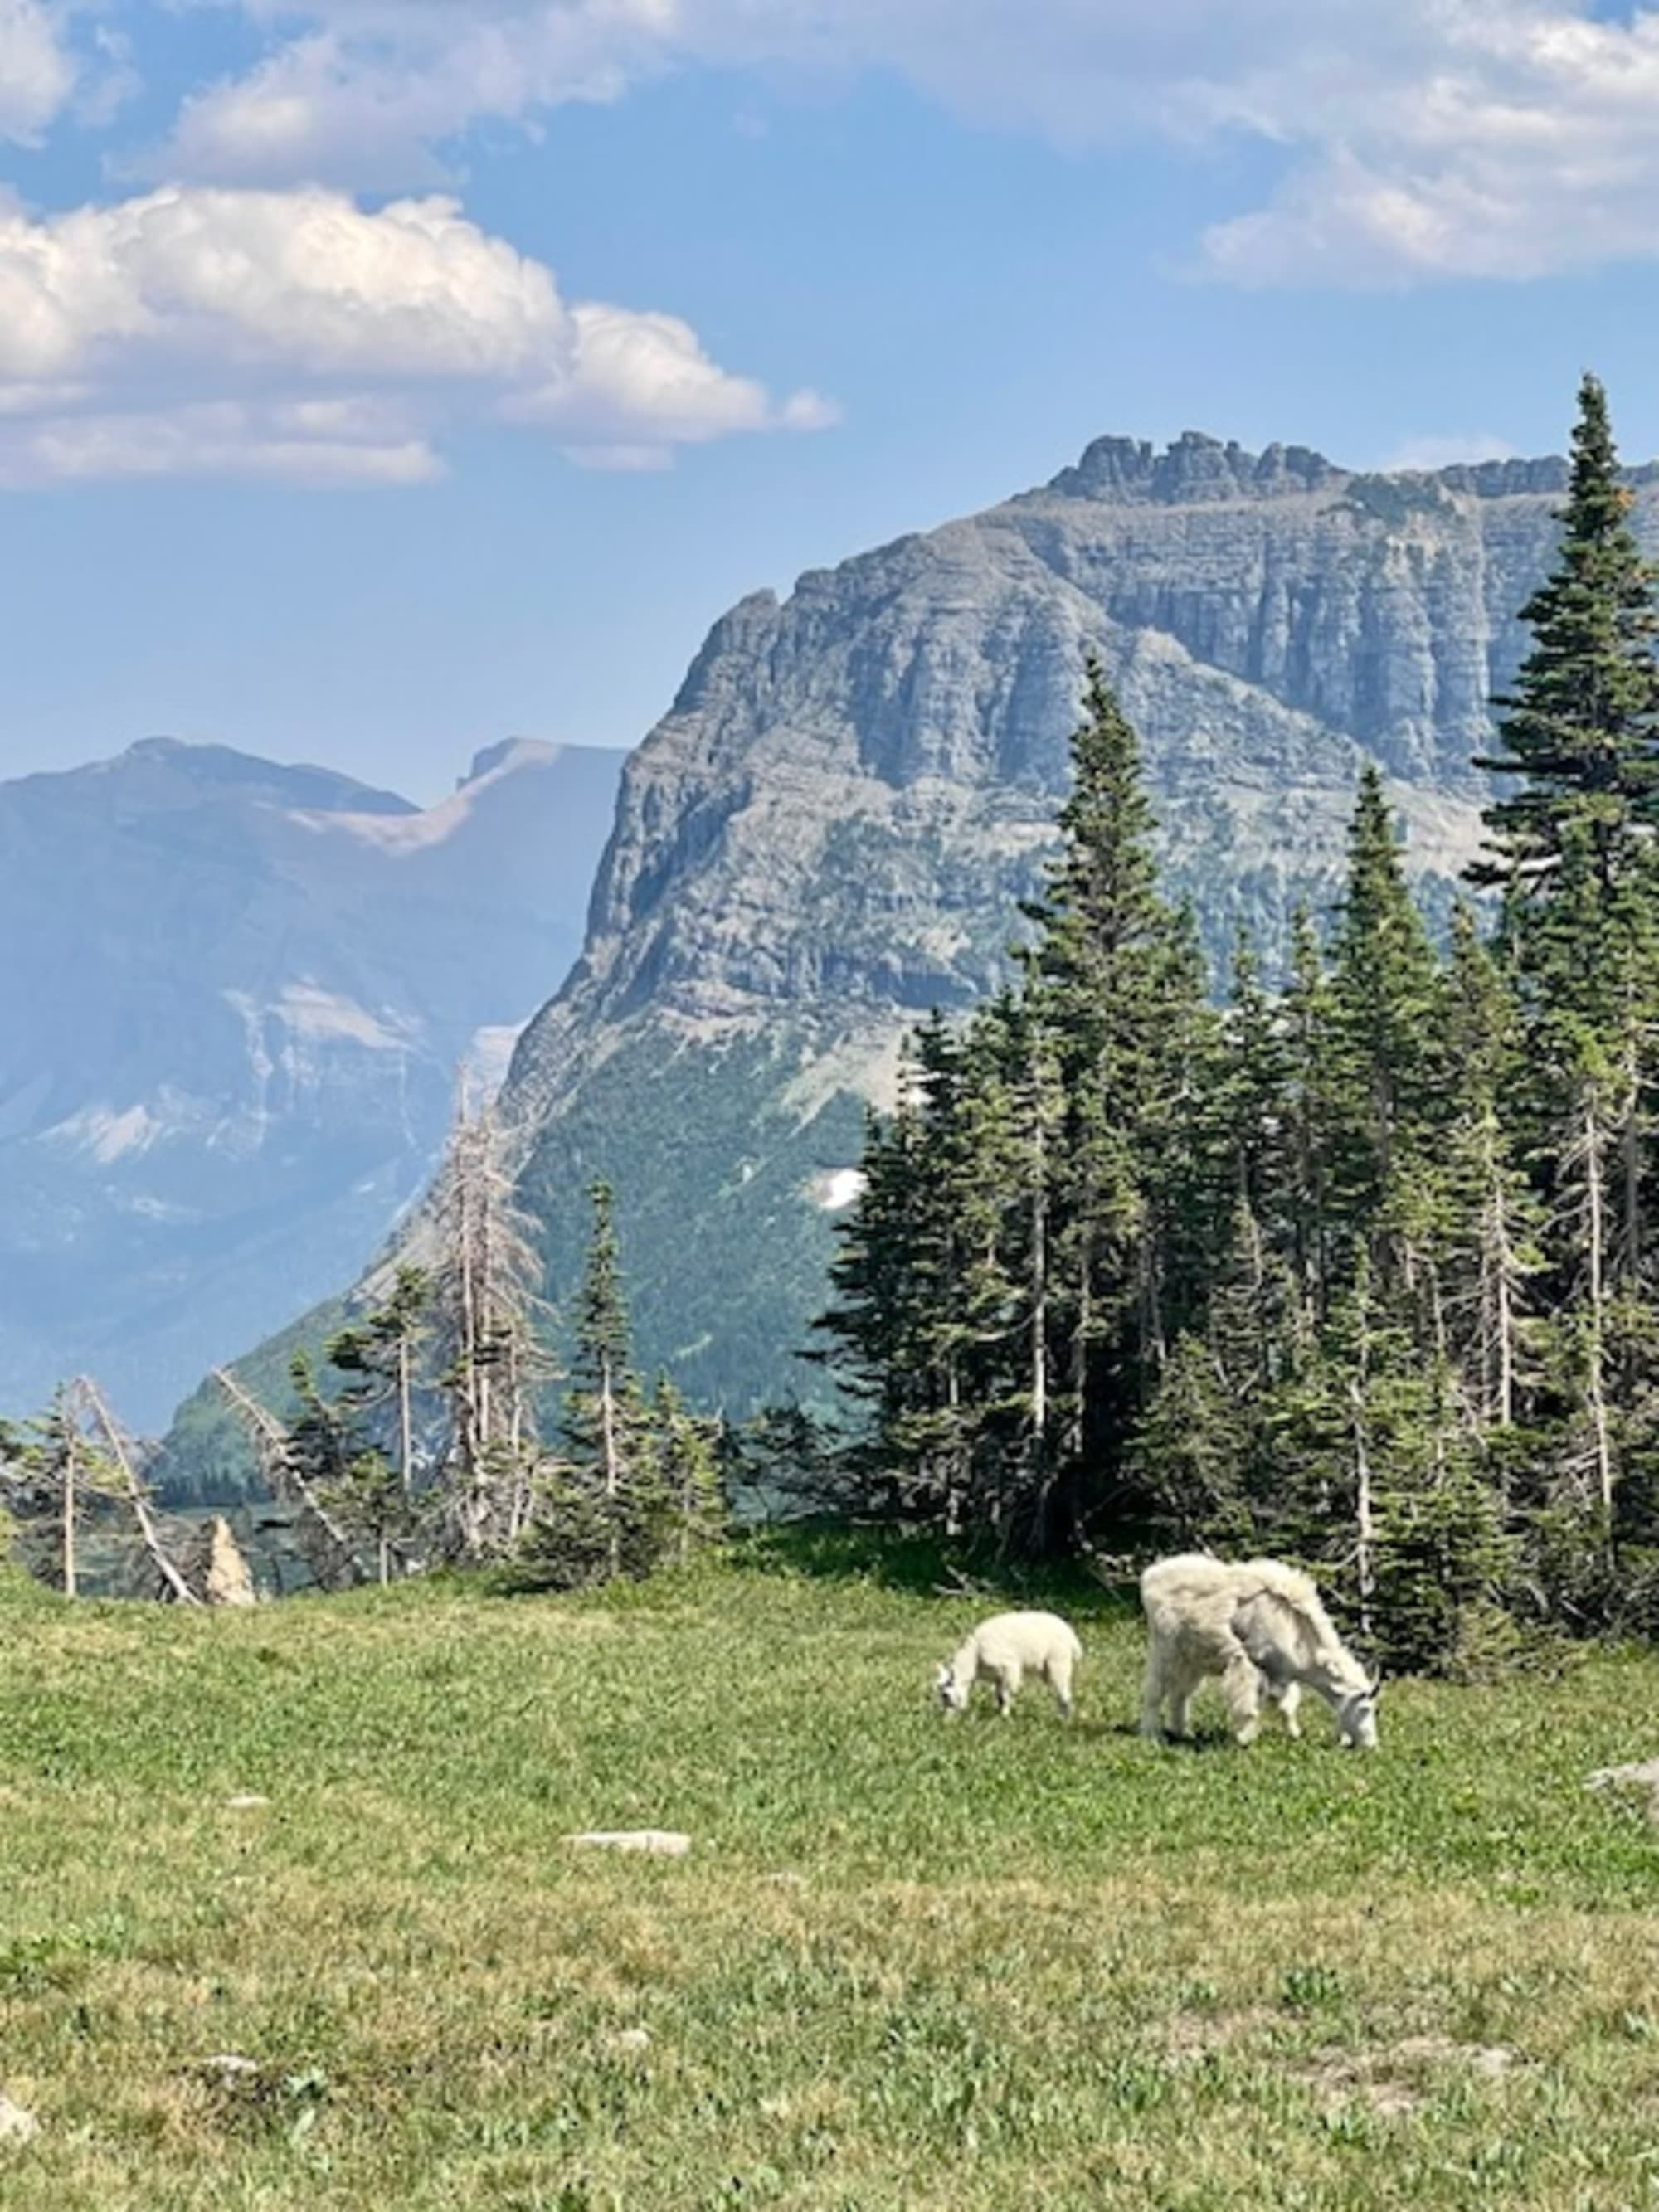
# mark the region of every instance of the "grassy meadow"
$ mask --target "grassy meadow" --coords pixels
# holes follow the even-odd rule
[[[558,2212],[732,2205],[1013,2212],[1025,2207],[1649,2206],[1659,2191],[1659,1832],[1581,1786],[1589,1768],[1659,1751],[1659,1658],[1604,1654],[1494,1688],[1390,1685],[1376,1756],[1340,1753],[1316,1702],[1299,1746],[1269,1729],[1249,1753],[1224,1742],[1213,1700],[1195,1749],[1158,1751],[1133,1736],[1139,1626],[1097,1592],[1064,1601],[1086,1644],[1078,1723],[1066,1729],[1038,1684],[1004,1725],[988,1704],[951,1723],[930,1708],[932,1668],[987,1602],[936,1597],[905,1560],[775,1539],[648,1588],[557,1601],[494,1599],[442,1583],[233,1614],[62,1602],[13,1577],[0,1585],[0,2088],[40,2119],[33,2142],[0,2146],[0,2202],[9,2212],[347,2206]],[[683,1863],[575,1851],[566,1831],[635,1825],[687,1828],[697,1847]]]

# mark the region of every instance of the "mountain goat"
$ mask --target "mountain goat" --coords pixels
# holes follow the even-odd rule
[[[1062,1717],[1070,1720],[1073,1708],[1072,1692],[1073,1668],[1082,1655],[1079,1639],[1069,1626],[1057,1616],[1042,1612],[1010,1612],[990,1618],[975,1629],[960,1644],[951,1661],[939,1668],[936,1687],[941,1705],[946,1711],[963,1711],[975,1680],[982,1676],[994,1682],[999,1709],[1006,1718],[1027,1671],[1047,1680]]]
[[[1279,1705],[1291,1735],[1297,1735],[1296,1707],[1304,1686],[1316,1691],[1333,1707],[1344,1747],[1374,1748],[1377,1741],[1376,1705],[1379,1687],[1341,1641],[1310,1577],[1281,1563],[1263,1559],[1234,1563],[1193,1553],[1159,1560],[1144,1571],[1139,1586],[1150,1636],[1139,1729],[1144,1735],[1159,1740],[1166,1704],[1174,1736],[1188,1735],[1191,1698],[1205,1677],[1218,1677],[1237,1742],[1248,1746],[1258,1733],[1262,1696]]]

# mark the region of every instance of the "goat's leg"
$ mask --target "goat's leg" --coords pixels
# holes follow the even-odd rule
[[[1177,1676],[1171,1699],[1170,1733],[1175,1739],[1185,1742],[1191,1738],[1191,1705],[1201,1680],[1188,1670],[1182,1670]]]
[[[1149,1646],[1145,1673],[1139,1733],[1144,1737],[1155,1742],[1163,1741],[1162,1710],[1166,1689],[1164,1662],[1156,1639]]]
[[[1262,1676],[1241,1644],[1233,1644],[1221,1676],[1221,1690],[1231,1720],[1235,1739],[1242,1746],[1250,1745],[1259,1733]]]

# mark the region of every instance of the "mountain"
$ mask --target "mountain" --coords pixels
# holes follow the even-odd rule
[[[1514,670],[1525,641],[1516,614],[1549,562],[1565,463],[1545,459],[1389,475],[1346,471],[1306,448],[1273,446],[1260,455],[1192,433],[1167,448],[1106,437],[1040,489],[800,579],[787,601],[757,592],[716,623],[668,713],[628,761],[580,962],[519,1042],[502,1097],[527,1202],[544,1228],[553,1294],[567,1291],[579,1267],[586,1182],[601,1172],[614,1182],[641,1350],[706,1403],[823,1386],[793,1358],[823,1294],[834,1216],[852,1197],[866,1102],[890,1097],[903,1033],[929,1007],[962,1008],[994,986],[1054,832],[1088,649],[1100,653],[1144,738],[1169,886],[1191,900],[1216,960],[1246,921],[1276,958],[1296,900],[1329,904],[1361,764],[1382,764],[1424,899],[1443,915],[1479,840],[1481,787],[1470,757],[1489,736],[1488,699]],[[1659,471],[1635,471],[1638,527],[1659,545]]]
[[[511,741],[480,754],[452,796],[428,810],[318,767],[281,766],[222,747],[151,738],[108,762],[0,787],[0,1409],[29,1409],[66,1373],[94,1371],[131,1421],[154,1427],[202,1372],[346,1281],[429,1175],[453,1103],[458,1063],[469,1055],[498,1079],[515,1035],[578,950],[592,872],[611,818],[621,754]]]
[[[1421,893],[1442,914],[1478,841],[1481,787],[1469,761],[1489,736],[1488,703],[1525,647],[1517,611],[1550,561],[1565,463],[1519,460],[1393,476],[1350,471],[1294,446],[1257,454],[1191,433],[1168,448],[1103,438],[1044,488],[801,579],[786,602],[758,592],[717,622],[668,714],[629,759],[580,962],[518,1045],[502,1106],[520,1135],[526,1193],[545,1226],[554,1289],[571,1279],[580,1243],[580,1185],[598,1170],[614,1179],[642,1346],[700,1396],[740,1403],[757,1392],[820,1387],[789,1351],[809,1341],[836,1211],[850,1198],[865,1100],[889,1097],[902,1033],[929,1006],[962,1007],[994,986],[1052,834],[1088,648],[1099,652],[1144,739],[1170,888],[1190,898],[1218,962],[1242,920],[1277,954],[1295,901],[1329,904],[1361,763],[1383,766]],[[1636,471],[1638,527],[1659,545],[1659,471]]]

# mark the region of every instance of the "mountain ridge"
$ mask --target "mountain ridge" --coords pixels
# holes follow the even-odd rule
[[[1490,737],[1489,700],[1513,672],[1527,640],[1517,614],[1549,562],[1565,464],[1552,456],[1395,472],[1345,469],[1303,446],[1248,449],[1193,432],[1160,450],[1138,440],[1101,438],[1044,485],[800,576],[789,593],[750,592],[713,623],[670,707],[625,764],[577,962],[518,1039],[499,1104],[523,1203],[540,1228],[550,1297],[568,1299],[578,1276],[591,1179],[613,1183],[643,1364],[667,1369],[692,1398],[738,1411],[792,1389],[822,1397],[822,1371],[801,1364],[870,1106],[890,1102],[905,1034],[929,1008],[968,1008],[1006,975],[1021,900],[1037,890],[1065,788],[1086,654],[1098,653],[1141,736],[1166,890],[1193,904],[1215,970],[1243,925],[1281,972],[1293,906],[1329,907],[1361,768],[1381,767],[1419,897],[1443,925],[1480,840],[1483,781],[1471,763]],[[1638,531],[1659,549],[1659,467],[1631,471]]]
[[[453,793],[430,808],[315,764],[283,764],[222,744],[149,737],[107,760],[0,783],[0,940],[28,948],[0,975],[0,1405],[27,1410],[68,1372],[92,1369],[140,1425],[156,1425],[202,1370],[339,1285],[419,1189],[441,1140],[459,1060],[482,1054],[499,1077],[514,1037],[579,945],[592,864],[608,825],[619,755],[514,740],[482,750]]]
[[[1480,840],[1483,783],[1472,762],[1490,735],[1489,704],[1525,647],[1517,612],[1547,565],[1567,465],[1557,456],[1460,464],[1433,471],[1347,470],[1304,446],[1245,447],[1190,432],[1167,447],[1107,436],[1032,490],[800,575],[790,593],[748,593],[714,623],[667,712],[628,761],[580,960],[519,1041],[501,1098],[532,1206],[544,1222],[554,1293],[572,1281],[581,1224],[570,1194],[591,1171],[617,1182],[645,1351],[701,1395],[740,1404],[813,1378],[787,1355],[804,1343],[866,1102],[890,1100],[903,1031],[932,1006],[962,1009],[995,987],[1053,835],[1087,651],[1099,653],[1143,738],[1167,887],[1194,903],[1215,965],[1242,923],[1281,962],[1291,906],[1329,902],[1360,767],[1382,766],[1421,896],[1443,921]],[[679,1087],[707,1119],[677,1168],[659,1155]],[[1638,530],[1659,547],[1659,465],[1631,470]],[[750,1295],[741,1269],[685,1270],[685,1249],[743,1256],[761,1279]],[[775,1267],[752,1260],[769,1237],[788,1255]]]

